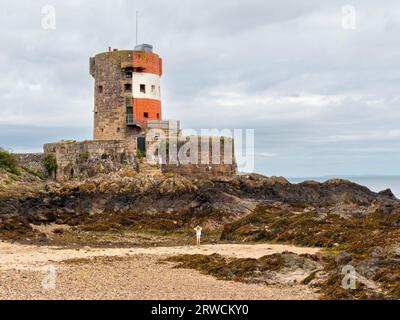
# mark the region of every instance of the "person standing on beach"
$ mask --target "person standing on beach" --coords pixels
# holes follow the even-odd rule
[[[201,226],[200,228],[199,224],[196,228],[193,229],[196,231],[196,235],[197,245],[200,246],[201,242],[201,238],[202,230],[203,230]]]

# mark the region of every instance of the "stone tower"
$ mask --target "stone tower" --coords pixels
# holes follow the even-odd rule
[[[108,52],[100,53],[90,59],[90,74],[95,78],[94,109],[94,140],[129,140],[139,135],[147,126],[149,120],[162,120],[160,79],[162,75],[162,60],[153,50],[152,46],[144,44],[137,46],[132,50],[118,50],[109,48]]]

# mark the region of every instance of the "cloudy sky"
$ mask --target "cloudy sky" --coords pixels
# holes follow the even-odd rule
[[[164,118],[180,119],[184,128],[242,128],[255,129],[255,147],[256,171],[269,175],[296,177],[347,174],[399,174],[400,152],[400,2],[396,0],[377,1],[369,0],[330,1],[284,0],[154,1],[110,0],[32,1],[0,0],[0,71],[0,146],[19,152],[40,151],[43,143],[63,139],[90,140],[92,131],[93,81],[88,72],[89,57],[108,48],[133,49],[135,42],[135,12],[140,11],[139,42],[151,43],[164,60],[164,73],[162,85]],[[56,30],[42,28],[44,5],[52,5],[56,11]],[[355,10],[355,20],[351,20],[351,12],[346,5]]]

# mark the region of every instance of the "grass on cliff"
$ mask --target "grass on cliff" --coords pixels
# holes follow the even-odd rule
[[[18,176],[22,174],[18,168],[18,158],[13,154],[2,148],[0,148],[0,168],[4,169],[13,174]]]

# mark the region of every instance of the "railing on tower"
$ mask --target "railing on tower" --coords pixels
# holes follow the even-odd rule
[[[129,125],[135,125],[143,128],[146,127],[147,127],[147,120],[140,120],[136,119],[136,117],[132,114],[127,114],[126,117],[126,124]]]

